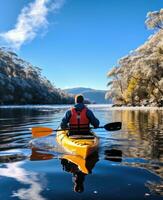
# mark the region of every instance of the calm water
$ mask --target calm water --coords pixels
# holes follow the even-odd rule
[[[24,107],[20,108],[12,107],[6,107],[0,108],[0,123],[1,127],[0,134],[0,199],[4,200],[13,199],[36,200],[75,199],[96,199],[100,200],[104,199],[115,200],[139,200],[146,199],[159,200],[163,199],[163,110],[118,110],[103,106],[96,106],[91,108],[99,119],[102,125],[109,122],[122,121],[123,126],[121,131],[113,132],[107,132],[101,129],[95,130],[100,139],[100,144],[98,152],[87,160],[81,160],[88,171],[84,173],[82,167],[77,165],[69,160],[62,148],[57,145],[55,141],[55,135],[37,139],[32,139],[29,129],[34,126],[45,126],[53,128],[57,128],[63,115],[68,107],[64,106],[41,106],[39,107]]]

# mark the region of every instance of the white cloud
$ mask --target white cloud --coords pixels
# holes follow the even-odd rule
[[[40,28],[46,28],[48,24],[47,17],[48,13],[51,11],[57,11],[63,6],[64,0],[35,0],[34,2],[30,3],[21,10],[21,12],[18,17],[17,22],[14,28],[6,32],[2,33],[0,33],[0,38],[4,40],[11,47],[16,48],[14,49],[19,49],[25,42],[33,40],[36,36]]]

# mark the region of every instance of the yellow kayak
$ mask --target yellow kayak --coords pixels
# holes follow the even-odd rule
[[[99,138],[93,133],[90,135],[80,135],[68,136],[68,131],[58,131],[57,134],[56,139],[59,144],[63,147],[65,151],[70,153],[71,154],[80,156],[84,159],[85,159],[89,156],[94,152],[97,150],[99,143]]]

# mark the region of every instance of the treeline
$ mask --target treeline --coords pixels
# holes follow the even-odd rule
[[[163,106],[163,9],[159,10],[161,11],[149,12],[147,15],[146,24],[149,29],[154,29],[156,30],[155,34],[150,37],[147,42],[146,42],[141,46],[128,55],[120,59],[117,66],[115,66],[108,72],[109,82],[108,81],[109,90],[107,93],[107,98],[112,98],[114,103],[117,105],[131,105],[135,106],[135,105],[139,106],[143,105],[148,106],[148,105],[153,106]]]
[[[41,69],[33,66],[29,63],[25,61],[20,58],[16,54],[11,51],[7,50],[4,48],[0,48],[0,104],[70,104],[75,102],[73,96],[67,94],[61,90],[57,88],[45,77],[41,76]]]

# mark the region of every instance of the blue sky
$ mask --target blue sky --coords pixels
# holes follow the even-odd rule
[[[73,0],[38,0],[23,0],[0,0],[0,45],[6,45],[6,38],[10,39],[7,44],[9,46],[15,46],[17,54],[24,59],[30,62],[34,65],[42,68],[42,74],[55,84],[56,87],[64,88],[81,86],[102,89],[106,89],[107,79],[106,75],[109,69],[115,65],[118,59],[124,56],[147,40],[148,36],[154,32],[146,29],[144,22],[148,11],[160,10],[162,7],[162,0]],[[28,19],[29,3],[33,3],[30,8],[34,10],[41,2],[45,2],[39,7],[45,11],[38,14],[42,20],[37,22],[33,20],[32,28],[25,32],[25,35],[20,41],[21,35],[16,35],[18,28],[14,28],[18,22],[18,16],[20,21]],[[28,8],[25,16],[21,14],[23,8]],[[21,28],[27,23],[23,22],[20,26]],[[13,42],[13,33],[14,35],[14,43]],[[34,9],[34,2],[36,4]]]

